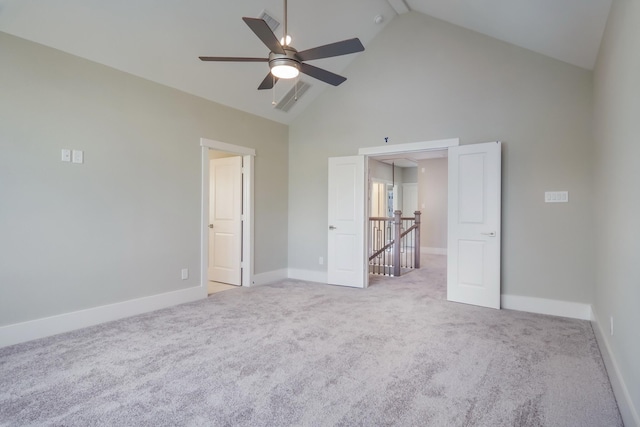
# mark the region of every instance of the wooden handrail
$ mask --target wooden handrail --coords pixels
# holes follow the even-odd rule
[[[395,240],[392,240],[384,246],[369,257],[369,262],[378,256],[383,252],[392,246],[395,242]]]
[[[395,238],[388,243],[369,257],[369,261],[370,261],[379,255],[387,249],[391,247],[395,242]],[[414,225],[401,234],[400,238],[402,238],[415,229],[418,229],[418,226],[414,224]],[[410,218],[408,219],[412,219],[414,218]]]

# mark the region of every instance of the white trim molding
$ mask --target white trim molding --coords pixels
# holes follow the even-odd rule
[[[446,149],[446,148],[459,145],[459,138],[453,138],[449,139],[435,140],[409,143],[385,145],[381,146],[359,148],[358,155],[379,155],[384,154],[407,153],[421,151]]]
[[[289,268],[288,271],[288,277],[291,279],[328,284],[328,275],[327,271],[317,271],[297,269],[293,269]]]
[[[566,301],[545,299],[541,298],[501,294],[501,308],[550,315],[586,320],[592,320],[593,314],[592,309],[590,304],[572,302]]]
[[[234,145],[219,141],[209,139],[205,138],[200,138],[200,145],[214,150],[219,151],[227,152],[239,155],[245,155],[256,156],[256,150],[248,147]]]
[[[623,419],[624,425],[640,427],[640,416],[638,411],[640,408],[635,407],[628,388],[620,371],[618,364],[607,339],[606,331],[603,329],[603,325],[594,313],[592,325],[603,359],[621,415]]]
[[[136,315],[206,298],[207,294],[206,288],[198,286],[185,289],[96,307],[53,316],[0,327],[0,347],[3,347],[50,336]]]
[[[253,279],[251,286],[258,286],[284,280],[288,278],[288,271],[285,267],[285,269],[281,269],[263,273],[254,274]]]

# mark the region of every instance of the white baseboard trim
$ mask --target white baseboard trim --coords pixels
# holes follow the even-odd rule
[[[288,277],[292,279],[301,280],[320,283],[327,283],[328,279],[327,271],[317,271],[297,269],[288,269]]]
[[[202,286],[185,289],[121,302],[23,322],[0,327],[0,347],[3,347],[50,336],[90,326],[168,307],[205,298],[207,292]]]
[[[447,255],[447,248],[424,247],[420,247],[421,253],[439,255]]]
[[[593,315],[591,305],[589,304],[539,298],[503,294],[501,297],[501,308],[530,312],[534,313],[552,315],[572,318],[584,320],[592,320]]]
[[[605,330],[602,329],[603,324],[598,321],[597,317],[594,312],[592,323],[594,331],[614,393],[625,426],[632,427],[640,427],[640,419],[639,412],[640,408],[636,408],[629,393],[628,388],[620,371],[618,364],[609,344]]]
[[[257,286],[271,283],[279,281],[288,278],[288,269],[284,268],[286,269],[281,269],[263,273],[254,274],[253,279],[252,286]]]

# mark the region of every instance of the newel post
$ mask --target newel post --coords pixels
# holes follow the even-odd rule
[[[414,244],[414,268],[420,268],[420,249],[421,219],[421,211],[414,211],[415,218],[414,222],[416,226]]]
[[[402,213],[399,209],[394,212],[394,234],[393,257],[393,275],[397,277],[401,276],[400,257],[401,225],[401,215]]]

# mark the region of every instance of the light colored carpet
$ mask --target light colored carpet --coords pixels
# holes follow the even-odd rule
[[[344,288],[290,280],[254,288],[239,288],[215,294],[208,299],[32,342],[0,349],[0,425],[129,426],[197,425],[206,426],[564,426],[622,426],[621,420],[591,327],[589,322],[513,311],[478,308],[444,301],[444,257],[430,256],[422,263],[425,268],[395,279],[374,278],[368,290]]]

